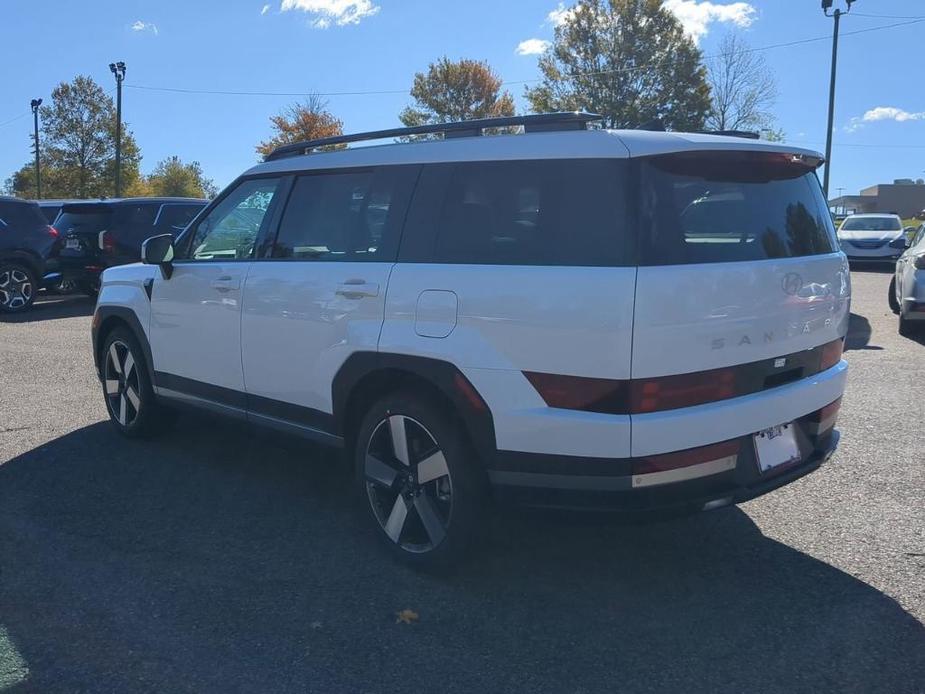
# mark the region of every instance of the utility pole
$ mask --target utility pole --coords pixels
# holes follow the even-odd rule
[[[41,190],[40,150],[39,127],[38,123],[39,115],[39,108],[42,103],[42,98],[37,99],[32,99],[30,103],[34,118],[34,140],[35,162],[36,188],[36,199],[41,199],[42,195]]]
[[[833,17],[834,21],[829,98],[825,160],[826,158],[823,185],[824,194],[828,202],[831,165],[831,153],[833,130],[836,78],[837,56],[839,29],[841,15],[850,12],[851,6],[855,0],[846,0],[847,8],[844,12],[837,8],[830,15],[829,11],[832,7],[834,0],[822,0],[822,8],[825,15]]]
[[[121,135],[122,117],[121,113],[122,109],[122,84],[124,80],[126,71],[125,63],[120,61],[116,63],[110,63],[109,67],[116,80],[117,95],[116,116],[115,162],[115,197],[121,197]]]

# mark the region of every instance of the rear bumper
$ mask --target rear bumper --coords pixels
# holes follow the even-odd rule
[[[840,435],[834,428],[816,435],[811,434],[812,426],[803,419],[797,422],[797,437],[801,455],[801,463],[775,469],[763,474],[759,472],[751,436],[741,437],[738,459],[733,469],[686,481],[633,489],[630,460],[580,459],[501,452],[489,472],[496,498],[503,502],[539,507],[623,512],[628,513],[691,512],[722,507],[747,501],[786,485],[818,469],[835,452]],[[600,474],[606,470],[624,474]]]
[[[102,272],[107,267],[98,257],[65,257],[57,258],[56,266],[56,271],[60,274],[62,279],[75,281],[90,280],[96,280]]]

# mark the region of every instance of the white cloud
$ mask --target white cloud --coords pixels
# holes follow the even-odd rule
[[[925,120],[925,111],[921,112],[911,112],[895,107],[879,106],[865,112],[861,117],[852,117],[845,129],[848,132],[854,132],[864,126],[864,124],[878,121],[891,120],[897,122],[903,122],[921,120]]]
[[[523,56],[532,55],[536,55],[544,53],[551,43],[545,40],[534,38],[530,38],[519,43],[516,49],[516,53]]]
[[[152,33],[156,36],[159,34],[158,28],[155,23],[149,22],[145,22],[141,20],[137,20],[131,25],[131,29],[136,32],[141,32],[148,31]]]
[[[557,8],[549,12],[547,16],[547,22],[555,26],[559,26],[565,23],[575,12],[575,7],[566,7],[564,3],[560,2],[557,7]]]
[[[714,3],[707,0],[702,1],[694,0],[665,0],[662,6],[674,14],[681,23],[686,34],[696,43],[708,33],[710,24],[714,22],[731,23],[741,28],[748,28],[756,19],[756,9],[750,4],[746,2],[736,2],[725,4]]]
[[[357,24],[363,19],[377,14],[381,8],[370,0],[282,0],[280,8],[281,11],[298,10],[306,12],[314,16],[311,25],[315,28],[324,29],[328,28],[333,24],[340,26],[351,24]]]
[[[271,9],[271,5],[269,4],[264,4],[260,12],[261,15],[266,15],[269,11]]]

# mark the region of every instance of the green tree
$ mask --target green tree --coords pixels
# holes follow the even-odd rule
[[[601,114],[607,128],[634,128],[656,120],[673,130],[702,130],[711,105],[709,88],[700,50],[684,33],[681,24],[672,13],[662,7],[662,0],[580,0],[556,29],[554,43],[539,60],[543,83],[526,91],[525,95],[534,112],[585,110]]]
[[[184,164],[178,156],[174,155],[159,162],[151,174],[145,177],[144,184],[145,191],[148,195],[157,196],[211,198],[216,195],[217,189],[212,180],[204,176],[200,163],[196,161]]]
[[[495,117],[514,116],[515,108],[513,97],[506,91],[502,91],[502,82],[486,62],[464,59],[454,62],[445,57],[430,65],[426,73],[416,73],[410,94],[415,102],[403,110],[399,116],[402,123],[409,127],[430,124]]]
[[[282,145],[328,137],[343,135],[343,123],[328,110],[328,102],[316,95],[311,95],[303,102],[289,106],[282,112],[270,118],[274,133],[271,138],[258,144],[255,149],[262,157],[266,157],[276,148]]]
[[[113,101],[93,79],[87,76],[79,76],[69,83],[61,83],[53,90],[50,104],[41,108],[43,143],[43,192],[48,196],[82,198],[97,197],[114,194],[116,110]],[[126,188],[139,178],[140,152],[132,134],[123,122],[122,131],[122,179]],[[56,184],[45,189],[46,176]]]

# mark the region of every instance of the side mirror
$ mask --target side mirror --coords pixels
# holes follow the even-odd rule
[[[162,274],[165,279],[170,279],[173,268],[172,263],[174,256],[173,237],[169,233],[148,238],[143,242],[141,250],[141,259],[144,264],[157,265],[161,268]]]

